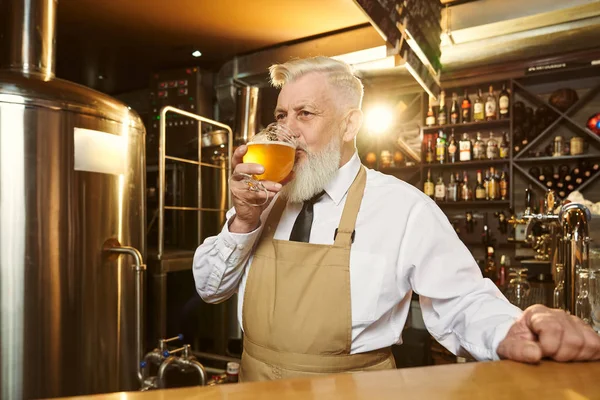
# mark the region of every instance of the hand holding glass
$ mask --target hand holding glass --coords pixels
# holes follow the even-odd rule
[[[252,163],[264,166],[264,173],[257,175],[251,175],[239,172],[233,172],[231,186],[233,195],[245,204],[253,206],[263,206],[269,201],[269,192],[263,183],[267,181],[281,183],[291,172],[294,165],[297,142],[296,137],[288,127],[277,123],[272,123],[255,135],[247,145],[247,152],[243,158],[243,163]],[[242,185],[234,184],[241,181]]]

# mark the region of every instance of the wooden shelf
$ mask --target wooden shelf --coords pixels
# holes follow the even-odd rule
[[[510,124],[510,119],[499,119],[501,120],[483,121],[473,122],[457,124],[450,124],[438,126],[424,127],[423,130],[424,133],[434,133],[441,129],[450,129],[465,130],[484,129],[504,126],[508,128]]]
[[[517,158],[513,161],[518,162],[550,162],[571,161],[591,159],[600,159],[600,154],[583,154],[585,155],[568,156],[554,157],[550,156],[538,157]]]
[[[511,160],[507,159],[495,159],[493,160],[480,160],[468,161],[453,163],[448,163],[440,164],[436,163],[430,164],[422,164],[424,169],[430,168],[433,169],[458,169],[463,168],[489,166],[501,164],[509,164]]]
[[[473,201],[441,202],[435,202],[441,208],[450,207],[454,207],[458,208],[463,207],[488,207],[509,206],[510,203],[509,200],[473,200]]]
[[[389,174],[391,175],[403,173],[405,174],[410,173],[414,173],[418,171],[420,171],[420,165],[413,165],[415,166],[394,167],[382,168],[381,167],[379,171],[385,174]]]

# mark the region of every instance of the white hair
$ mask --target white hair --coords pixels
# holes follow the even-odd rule
[[[285,63],[272,65],[269,69],[271,82],[274,87],[280,88],[306,74],[316,72],[325,74],[330,84],[341,92],[340,98],[346,100],[346,105],[350,108],[361,108],[364,91],[363,83],[354,74],[351,66],[344,62],[328,57],[318,56],[310,58],[292,60]]]

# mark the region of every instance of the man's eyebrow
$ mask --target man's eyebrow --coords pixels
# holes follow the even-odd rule
[[[276,115],[280,113],[284,113],[287,111],[281,107],[276,107],[275,111],[274,112],[275,117],[278,116]]]
[[[309,108],[314,110],[318,110],[316,103],[312,102],[301,102],[294,106],[293,109],[296,111],[301,110],[305,108]]]

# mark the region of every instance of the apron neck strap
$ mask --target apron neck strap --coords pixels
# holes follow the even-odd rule
[[[336,231],[334,246],[339,247],[350,248],[354,239],[354,232],[357,218],[366,185],[366,171],[365,167],[361,165],[358,173],[348,192],[346,201],[338,229]]]
[[[354,239],[354,231],[357,218],[366,184],[366,171],[365,167],[361,165],[359,171],[348,192],[346,201],[340,222],[335,235],[334,246],[339,247],[350,248]],[[286,201],[279,196],[276,201],[267,219],[263,233],[265,239],[272,239],[274,235],[282,214],[286,206]]]
[[[281,198],[283,197],[278,196],[267,218],[263,235],[265,239],[273,239],[275,232],[280,220],[282,214],[286,206],[286,201]]]

